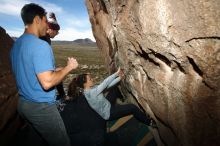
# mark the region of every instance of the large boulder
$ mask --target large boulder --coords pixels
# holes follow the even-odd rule
[[[220,145],[220,71],[220,0],[202,0],[198,1],[186,0],[183,1],[169,0],[86,0],[86,3],[94,35],[98,46],[102,50],[107,65],[115,64],[121,66],[124,70],[126,77],[122,85],[123,93],[127,96],[134,97],[146,111],[156,120],[158,127],[158,134],[160,138],[159,145],[178,146],[214,146]]]
[[[17,108],[18,96],[15,81],[11,70],[10,65],[9,53],[14,41],[13,40],[6,32],[1,26],[0,29],[0,69],[1,67],[0,76],[0,132],[0,145],[7,145],[14,136],[16,132],[20,126],[21,123],[18,115],[16,110]]]

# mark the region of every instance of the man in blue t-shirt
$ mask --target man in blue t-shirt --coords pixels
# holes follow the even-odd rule
[[[68,58],[67,65],[59,70],[56,70],[54,66],[54,58],[52,50],[49,44],[44,41],[39,39],[40,36],[45,36],[47,29],[47,22],[46,13],[44,9],[38,5],[31,3],[24,6],[21,11],[21,16],[25,26],[25,30],[24,34],[17,39],[12,48],[11,53],[11,59],[12,69],[15,76],[17,86],[19,94],[18,110],[19,114],[29,122],[33,127],[46,141],[49,145],[54,146],[69,146],[70,142],[68,137],[66,131],[64,124],[55,104],[55,91],[54,86],[60,83],[67,74],[72,70],[77,68],[78,66],[77,60],[72,57]]]

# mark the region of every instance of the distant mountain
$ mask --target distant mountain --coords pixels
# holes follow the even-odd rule
[[[84,45],[88,46],[86,45],[91,46],[96,46],[96,42],[93,42],[91,39],[87,38],[85,39],[77,39],[73,41],[53,41],[52,39],[52,44],[55,45],[67,45],[71,44],[76,45]]]
[[[12,37],[14,36],[11,37],[15,42],[18,37]]]
[[[58,41],[60,40],[54,41],[52,39],[52,44],[55,45],[64,45],[73,44],[77,44],[72,41]]]
[[[94,44],[96,42],[94,42],[90,39],[88,38],[84,38],[86,39],[77,39],[72,42],[74,42],[80,44]]]
[[[60,40],[54,41],[52,39],[52,44],[57,45],[66,45],[70,44],[77,45],[83,45],[96,46],[96,42],[95,42],[88,38],[84,38],[86,39],[77,39],[73,41],[58,41]],[[13,36],[11,37],[15,42],[18,37],[16,37]]]

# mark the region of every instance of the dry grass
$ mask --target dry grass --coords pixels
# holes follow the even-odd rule
[[[95,79],[98,82],[106,77],[107,77],[108,74],[106,68],[105,69],[104,59],[101,55],[101,53],[99,49],[95,46],[83,46],[77,45],[68,44],[64,45],[52,45],[52,46],[54,53],[56,64],[57,67],[62,67],[66,65],[66,61],[68,57],[72,57],[76,58],[79,64],[79,68],[71,72],[71,74],[67,76],[67,78],[64,82],[64,86],[68,84],[73,77],[77,74],[84,73],[91,73],[91,74]]]

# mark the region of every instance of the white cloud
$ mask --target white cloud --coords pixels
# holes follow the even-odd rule
[[[20,11],[24,4],[28,3],[28,1],[24,0],[16,1],[0,0],[1,5],[0,6],[0,13],[6,14],[9,15],[17,16],[20,15]]]
[[[64,18],[62,21],[63,21],[67,22],[65,23],[67,26],[80,27],[80,28],[87,27],[91,24],[88,23],[88,20],[84,19],[79,19],[72,17],[68,18]]]
[[[59,24],[61,28],[59,35],[54,38],[54,40],[67,40],[71,41],[77,39],[89,38],[95,41],[92,32],[88,17],[80,17],[69,12],[65,11],[65,9],[55,4],[47,2],[44,0],[0,0],[0,13],[6,14],[12,16],[19,18],[21,9],[25,4],[33,2],[38,4],[44,8],[47,12],[51,12],[51,11],[55,12]],[[25,28],[9,28],[8,26],[7,33],[11,36],[19,37],[23,32]]]
[[[52,40],[63,40],[72,41],[76,39],[80,39],[89,38],[94,41],[95,41],[94,37],[91,30],[79,31],[77,29],[71,28],[64,28],[66,29],[62,29],[58,32],[60,33]],[[7,30],[7,32],[10,36],[17,37],[21,36],[23,34],[24,30],[22,29],[12,28],[14,29]]]
[[[63,8],[55,4],[47,2],[40,0],[38,0],[37,4],[39,4],[41,6],[48,12],[62,13],[63,12]],[[35,3],[36,0],[31,0],[31,2]]]
[[[46,9],[46,11],[54,11],[56,13],[60,13],[64,10],[62,8],[52,3],[50,3],[43,1],[40,0],[37,2],[33,0],[0,0],[1,5],[0,6],[0,13],[1,13],[14,16],[19,16],[21,10],[24,5],[33,2],[31,3],[36,3],[40,5]]]
[[[72,41],[76,39],[80,39],[89,38],[94,41],[96,40],[94,38],[92,32],[93,31],[89,30],[79,31],[73,28],[64,28],[66,29],[62,29],[58,32],[60,33],[53,39],[56,40],[65,40]]]
[[[19,29],[15,28],[8,30],[7,28],[6,33],[10,34],[9,35],[9,36],[14,37],[18,37],[22,35],[24,31],[24,29]]]

